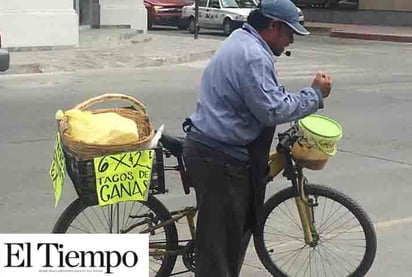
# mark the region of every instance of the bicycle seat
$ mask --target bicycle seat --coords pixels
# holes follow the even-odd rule
[[[171,136],[164,133],[163,133],[161,138],[160,139],[162,146],[171,152],[171,154],[177,157],[181,156],[183,148],[182,144],[184,140],[184,138]]]

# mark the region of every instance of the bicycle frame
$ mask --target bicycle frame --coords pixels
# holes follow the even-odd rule
[[[177,255],[184,255],[190,247],[189,243],[196,240],[196,232],[194,218],[197,212],[197,208],[192,206],[178,210],[170,211],[171,218],[159,224],[149,226],[140,232],[145,233],[151,233],[158,229],[162,228],[167,225],[174,223],[185,217],[189,228],[191,238],[185,246],[179,244],[177,249],[167,249],[167,246],[162,243],[150,243],[150,249],[151,247],[150,255],[152,256]],[[156,155],[158,170],[157,174],[161,173],[161,177],[164,181],[164,171],[175,171],[179,172],[180,177],[186,195],[190,193],[191,184],[187,174],[182,156],[173,154],[166,148],[162,148],[161,151],[157,151]],[[163,154],[166,158],[175,157],[176,159],[177,165],[171,166],[164,165],[163,160]],[[147,221],[141,221],[131,226],[123,232],[126,233],[139,226],[147,224]],[[160,193],[164,193],[168,191],[161,185],[162,190],[159,190]]]
[[[287,179],[291,181],[292,185],[295,189],[296,193],[295,201],[303,230],[304,232],[305,243],[311,246],[316,245],[318,240],[318,235],[316,231],[315,227],[313,223],[313,215],[312,206],[309,202],[306,196],[304,191],[304,187],[308,180],[304,177],[302,167],[294,164],[290,151],[286,150],[285,149],[284,153],[276,152],[271,153],[269,159],[269,165],[270,169],[269,174],[271,179],[275,178],[284,168],[284,175]]]
[[[194,217],[195,217],[197,210],[195,207],[187,207],[181,210],[172,211],[170,214],[172,218],[154,226],[152,226],[142,231],[142,233],[150,233],[169,224],[176,222],[185,216],[186,218],[191,236],[191,240],[194,241],[196,232],[195,229]],[[164,256],[165,254],[170,255],[181,255],[185,253],[187,248],[185,247],[179,247],[178,249],[174,250],[167,249],[163,244],[158,245],[152,243],[149,248],[156,249],[156,251],[152,251],[151,256]],[[128,231],[136,227],[136,225],[129,227]]]
[[[313,218],[312,205],[308,200],[304,191],[304,187],[307,182],[306,178],[303,176],[302,167],[295,164],[291,155],[290,149],[283,149],[283,151],[271,152],[268,163],[270,169],[269,174],[269,181],[277,176],[283,171],[283,175],[290,181],[295,189],[296,193],[295,201],[304,234],[305,243],[311,246],[317,245],[318,237],[316,230],[313,223]],[[194,218],[198,209],[192,206],[179,210],[171,211],[170,214],[172,218],[154,226],[150,226],[142,232],[146,233],[150,233],[171,223],[176,222],[185,216],[190,231],[191,241],[195,241],[196,234]],[[180,176],[185,193],[188,194],[191,186],[189,177],[188,177],[182,156],[175,156],[167,149],[163,149],[163,153],[167,158],[174,156],[177,161],[177,165],[173,166],[164,166],[161,170],[168,171],[178,171]],[[187,251],[187,246],[179,246],[177,250],[166,249],[165,246],[152,244],[151,248],[156,250],[152,252],[152,256],[173,255],[182,255]],[[127,231],[138,226],[131,226]]]

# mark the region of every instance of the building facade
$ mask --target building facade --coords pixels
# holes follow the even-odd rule
[[[364,10],[368,10],[399,11],[403,11],[412,12],[412,1],[408,0],[359,0],[359,9]]]
[[[0,32],[2,36],[2,41],[3,47],[23,47],[46,46],[69,45],[77,45],[78,41],[78,17],[74,9],[72,0],[13,0],[0,0]]]
[[[3,47],[11,48],[18,47],[27,47],[62,46],[77,47],[79,40],[79,25],[93,28],[99,28],[107,26],[120,26],[133,29],[143,33],[147,32],[147,13],[142,0],[0,0],[0,31]],[[306,19],[316,21],[367,24],[396,25],[412,26],[412,0],[357,0],[345,0],[349,2],[355,2],[357,10],[340,13],[333,10],[325,15],[324,11],[310,10],[305,11]]]
[[[397,26],[412,26],[412,0],[339,0],[338,5],[328,6],[305,5],[304,13],[306,21],[345,24],[374,25]],[[305,3],[311,3],[312,0],[294,0],[297,1],[302,1]]]
[[[2,45],[7,48],[34,47],[49,47],[62,46],[77,47],[79,40],[79,26],[99,27],[104,26],[122,26],[134,29],[143,33],[147,31],[147,19],[146,10],[142,0],[0,0],[0,32],[2,36]]]

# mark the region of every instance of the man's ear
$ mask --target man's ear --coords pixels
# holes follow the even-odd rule
[[[269,29],[273,29],[276,28],[276,21],[271,21],[269,25]]]
[[[269,25],[269,29],[274,29],[279,28],[280,24],[280,21],[271,21]]]
[[[280,21],[274,21],[273,24],[274,24],[274,28],[277,28],[278,30],[281,29],[282,25],[282,22]]]

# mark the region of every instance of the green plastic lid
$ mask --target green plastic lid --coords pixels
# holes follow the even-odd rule
[[[328,138],[340,138],[343,132],[341,127],[339,123],[325,116],[319,115],[310,115],[300,120],[299,119],[299,124],[305,129],[311,133],[318,136]]]

